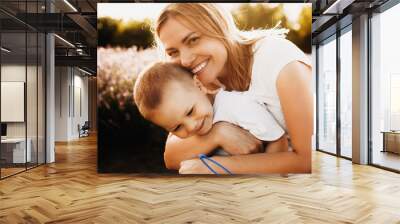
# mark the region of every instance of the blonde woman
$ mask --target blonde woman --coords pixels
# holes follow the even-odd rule
[[[210,89],[218,89],[222,83],[227,90],[245,91],[254,99],[263,104],[289,136],[291,151],[287,152],[265,153],[257,153],[261,148],[261,142],[248,132],[234,125],[224,122],[216,123],[208,134],[201,136],[197,135],[184,139],[171,135],[167,139],[164,157],[167,168],[176,169],[183,174],[194,174],[210,173],[197,157],[200,154],[208,154],[216,148],[221,147],[233,155],[228,157],[214,155],[213,159],[222,164],[234,173],[311,173],[311,141],[313,125],[313,99],[311,85],[311,68],[305,54],[289,41],[281,37],[282,32],[278,30],[261,30],[244,33],[239,31],[235,25],[232,16],[216,4],[208,3],[175,3],[167,6],[161,13],[157,20],[155,32],[160,45],[167,55],[168,60],[186,68],[196,75],[203,85]]]

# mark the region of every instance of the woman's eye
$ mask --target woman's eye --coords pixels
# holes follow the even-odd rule
[[[171,57],[177,57],[178,56],[178,52],[176,51],[172,51],[174,52],[168,52],[168,55]]]
[[[189,45],[191,45],[196,44],[199,40],[201,38],[197,37],[193,37],[195,38],[191,38],[189,41]]]

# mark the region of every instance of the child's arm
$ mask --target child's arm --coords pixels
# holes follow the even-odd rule
[[[261,151],[262,145],[261,141],[260,141],[247,131],[229,123],[223,122],[219,122],[214,124],[211,130],[208,134],[201,136],[193,136],[188,138],[182,139],[172,135],[169,136],[167,140],[164,155],[164,160],[167,168],[172,169],[179,170],[182,161],[193,159],[198,157],[199,154],[208,154],[218,147],[220,147],[232,155],[255,153]]]
[[[267,147],[266,145],[265,151],[266,153],[283,152],[288,151],[289,147],[288,140],[286,135],[283,135],[282,137],[277,140],[268,142]]]
[[[169,134],[166,143],[164,155],[164,161],[167,168],[170,169],[179,170],[181,161],[196,158],[200,154],[208,154],[214,150],[217,146],[217,145],[210,134],[205,135],[201,136],[197,135],[184,139],[182,139],[172,134]]]

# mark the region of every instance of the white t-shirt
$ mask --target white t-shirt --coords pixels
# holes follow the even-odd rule
[[[310,61],[300,49],[290,41],[282,38],[271,36],[267,36],[255,44],[254,51],[251,83],[248,91],[242,92],[236,92],[231,95],[233,99],[229,100],[224,99],[218,102],[218,93],[215,99],[214,106],[214,118],[213,123],[220,121],[226,121],[237,125],[247,130],[261,140],[263,140],[262,133],[268,133],[264,130],[270,130],[265,139],[277,139],[282,136],[287,129],[279,98],[276,87],[276,81],[279,74],[283,67],[294,61],[300,61],[308,65],[311,65]],[[216,114],[215,108],[220,105],[224,106],[225,102],[229,102],[233,104],[223,109],[224,113]],[[263,116],[268,117],[264,123],[256,117],[243,116],[243,114],[259,114]],[[243,106],[247,102],[257,109],[251,111]],[[253,128],[248,121],[243,122],[242,119],[250,119],[252,123],[258,123]],[[258,110],[261,108],[265,110],[262,114]],[[245,96],[245,98],[238,97]],[[261,107],[255,105],[262,105]],[[252,103],[257,102],[257,104]]]
[[[279,139],[285,132],[266,108],[266,106],[257,102],[248,96],[247,92],[241,92],[231,91],[231,92],[220,90],[215,96],[213,107],[213,124],[220,121],[228,122],[236,125],[248,131],[261,141],[273,141]],[[221,149],[218,149],[213,152],[214,155],[226,156],[230,154]]]
[[[287,64],[294,61],[300,61],[310,66],[309,60],[306,56],[297,46],[290,41],[282,38],[271,36],[267,36],[255,44],[252,71],[251,83],[247,94],[256,101],[262,104],[265,104],[267,109],[285,131],[287,132],[285,121],[276,87],[276,83],[279,73],[283,68]]]
[[[213,120],[213,124],[220,121],[228,122],[236,125],[248,131],[260,140],[267,141],[274,141],[280,138],[285,132],[268,111],[265,105],[259,103],[247,96],[246,92],[241,92],[231,91],[231,92],[220,90],[215,97],[213,107],[214,111]]]

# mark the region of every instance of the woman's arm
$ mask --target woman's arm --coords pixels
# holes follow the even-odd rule
[[[194,136],[184,139],[182,139],[173,135],[169,135],[166,144],[164,155],[164,159],[167,169],[180,169],[180,165],[182,161],[197,158],[199,154],[208,154],[219,146],[232,155],[238,155],[254,153],[258,152],[262,150],[262,142],[255,138],[252,134],[245,130],[232,124],[225,122],[219,122],[214,124],[211,130],[208,134],[201,136]]]
[[[311,71],[310,67],[298,61],[290,63],[283,68],[279,74],[276,85],[286,124],[290,138],[293,151],[291,152],[263,153],[247,155],[240,155],[228,157],[212,157],[222,164],[234,173],[307,173],[311,173],[311,140],[313,128],[313,99],[311,83]],[[199,159],[184,161],[179,172],[184,174],[195,173],[210,173]],[[224,173],[219,168],[213,167],[221,173]]]
[[[266,174],[270,173],[274,174],[293,173],[310,173],[310,165],[305,164],[294,152],[276,152],[274,153],[260,153],[244,155],[228,156],[213,156],[211,158],[221,164],[233,173],[236,174]],[[190,159],[182,162],[179,172],[181,174],[212,174],[199,159]],[[210,162],[208,164],[220,174],[226,173],[221,168]]]
[[[296,170],[305,173],[311,173],[311,155],[313,127],[313,102],[312,79],[311,67],[299,61],[295,61],[290,63],[283,68],[278,76],[276,84],[277,86],[277,90],[281,105],[287,128],[288,134],[290,138],[294,157],[296,157],[296,161],[302,164],[302,170]]]

